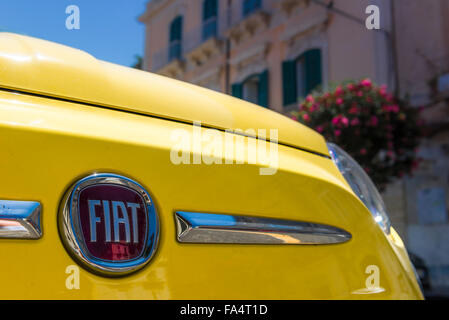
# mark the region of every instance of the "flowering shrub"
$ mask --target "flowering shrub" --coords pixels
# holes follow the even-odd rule
[[[420,136],[420,126],[417,109],[409,107],[405,102],[398,99],[388,92],[385,86],[377,87],[368,78],[358,82],[349,82],[339,86],[330,92],[310,95],[299,105],[299,109],[292,112],[292,118],[303,123],[321,133],[328,141],[336,143],[354,157],[370,176],[378,187],[383,190],[388,182],[397,177],[401,177],[406,174],[410,174],[417,165],[416,150]]]

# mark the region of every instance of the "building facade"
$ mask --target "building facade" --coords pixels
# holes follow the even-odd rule
[[[429,267],[432,285],[436,288],[449,286],[449,224],[448,219],[449,195],[449,27],[447,17],[449,13],[449,2],[445,0],[420,1],[416,0],[394,1],[394,28],[399,90],[400,96],[408,96],[413,106],[423,106],[422,117],[425,121],[425,136],[419,149],[418,155],[422,160],[418,169],[412,177],[407,177],[391,185],[384,197],[395,217],[394,223],[401,228],[403,236],[409,249],[424,259]]]
[[[146,10],[138,19],[146,26],[144,69],[238,97],[285,114],[296,106],[298,102],[314,89],[347,80],[368,77],[378,84],[386,84],[391,91],[396,91],[401,97],[409,97],[413,106],[424,106],[423,117],[427,123],[426,134],[418,155],[424,160],[415,175],[391,183],[384,196],[393,224],[405,241],[409,249],[424,259],[430,268],[432,284],[436,286],[449,286],[449,225],[448,218],[449,196],[449,23],[446,18],[449,14],[449,3],[445,0],[424,1],[420,0],[298,0],[153,0],[148,2]],[[368,16],[366,9],[370,4],[380,7],[380,30],[369,30],[364,23]]]
[[[374,75],[374,80],[380,83],[392,84],[393,76],[388,70],[387,40],[383,32],[372,32],[366,29],[363,18],[370,1],[335,1],[338,8],[358,17],[362,22],[355,22],[334,14],[325,7],[308,0],[153,0],[148,3],[146,12],[139,18],[146,26],[144,69],[233,95],[283,113],[295,105],[296,101],[318,86],[324,86],[342,79],[358,78],[368,75]],[[346,68],[348,55],[351,54],[351,68]]]

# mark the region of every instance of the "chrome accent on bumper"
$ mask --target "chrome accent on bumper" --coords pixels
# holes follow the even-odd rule
[[[184,243],[213,243],[236,244],[289,244],[302,245],[335,244],[349,241],[352,237],[350,233],[338,228],[321,224],[303,222],[287,220],[230,215],[176,211],[175,218],[177,226],[177,241]]]
[[[14,201],[0,200],[0,238],[19,239],[38,239],[42,237],[42,231],[40,221],[41,206],[39,202],[27,201]]]

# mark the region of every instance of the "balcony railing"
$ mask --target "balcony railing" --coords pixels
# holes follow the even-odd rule
[[[180,40],[175,40],[177,41],[172,41],[169,46],[169,53],[168,62],[170,62],[176,59],[181,59],[182,53],[182,41]]]
[[[217,18],[215,17],[213,17],[203,22],[202,31],[202,41],[205,41],[212,37],[216,37],[217,35]]]
[[[205,42],[212,38],[221,39],[226,31],[226,11],[221,17],[213,17],[205,21],[198,27],[184,34],[183,40],[173,42],[167,47],[162,49],[154,54],[153,57],[152,71],[156,71],[168,64],[177,59],[182,60],[186,55],[200,46]]]
[[[177,40],[171,42],[168,47],[165,47],[153,54],[152,61],[152,65],[151,67],[152,71],[156,71],[160,69],[173,61],[182,59],[183,51],[183,40]]]
[[[230,16],[230,22],[226,29],[230,29],[241,22],[245,19],[252,15],[252,14],[263,10],[264,2],[263,0],[251,0],[247,2],[241,1],[234,2],[232,6],[228,9]]]
[[[200,26],[193,30],[187,33],[185,39],[185,49],[183,53],[187,54],[200,46],[205,42],[210,39],[214,38],[219,39],[223,38],[224,34],[226,30],[226,17],[224,12],[221,16],[217,17],[213,17],[203,22]]]

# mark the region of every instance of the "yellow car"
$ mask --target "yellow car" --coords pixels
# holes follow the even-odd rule
[[[87,53],[50,42],[8,33],[0,33],[0,299],[423,299],[422,293],[403,243],[390,223],[381,198],[369,178],[352,158],[337,146],[328,143],[316,132],[279,114],[232,97],[179,81],[97,60]]]

